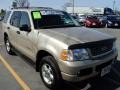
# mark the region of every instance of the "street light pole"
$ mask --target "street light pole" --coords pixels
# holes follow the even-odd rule
[[[74,0],[70,0],[71,6],[71,13],[74,14],[75,8],[74,10],[75,4]]]
[[[72,8],[73,6],[73,16],[74,14],[74,0],[73,0],[72,4],[73,2]]]
[[[115,5],[116,1],[114,0],[113,1],[113,10],[115,10]]]

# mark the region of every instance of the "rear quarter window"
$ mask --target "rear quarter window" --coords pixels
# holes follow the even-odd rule
[[[4,23],[7,23],[9,17],[11,13],[11,11],[8,11],[8,13],[7,11],[3,20]]]

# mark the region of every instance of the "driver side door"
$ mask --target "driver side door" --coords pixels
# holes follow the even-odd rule
[[[27,29],[25,30],[21,30],[19,29],[20,34],[19,32],[19,34],[18,41],[17,41],[20,47],[20,50],[19,51],[23,54],[31,59],[35,58],[34,57],[33,42],[33,37],[34,31],[32,30],[28,31]],[[24,11],[21,11],[21,17],[19,27],[20,28],[26,25],[29,26],[27,27],[31,29],[31,25],[29,16],[28,12]]]

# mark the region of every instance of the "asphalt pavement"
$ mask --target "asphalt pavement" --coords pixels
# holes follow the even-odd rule
[[[35,71],[34,64],[35,63],[31,63],[24,59],[20,57],[15,55],[13,56],[7,54],[4,46],[3,39],[3,35],[0,28],[0,56],[2,56],[3,60],[2,62],[1,57],[0,59],[0,90],[25,90],[24,88],[27,87],[31,90],[49,90],[44,85],[41,80],[39,73]],[[118,61],[112,66],[112,68],[111,72],[107,75],[99,79],[96,79],[90,83],[83,89],[82,90],[114,90],[120,90],[120,61],[119,63],[120,57],[118,57]],[[120,56],[120,47],[119,49],[120,43],[120,29],[115,29],[101,28],[97,28],[98,31],[104,32],[112,35],[117,37],[118,38],[117,42],[117,46],[119,50],[118,51]],[[64,85],[62,90],[80,90],[80,86],[79,84],[75,85],[67,82],[64,82]],[[5,60],[12,69],[15,75],[13,75],[7,67],[8,66],[3,63]],[[18,77],[17,79],[15,76],[16,74]],[[88,89],[87,86],[91,88]],[[94,29],[93,27],[92,29]],[[25,89],[27,90],[29,89]]]

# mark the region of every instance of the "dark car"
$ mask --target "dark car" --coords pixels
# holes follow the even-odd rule
[[[101,23],[101,26],[104,27],[106,26],[106,16],[101,15],[97,15],[97,17]]]
[[[111,28],[109,27],[113,27],[120,28],[120,16],[114,15],[110,15],[106,17],[107,21],[106,22],[106,27]]]
[[[85,21],[85,26],[88,27],[102,27],[103,25],[100,20],[99,20],[97,16],[87,16],[86,20]]]

